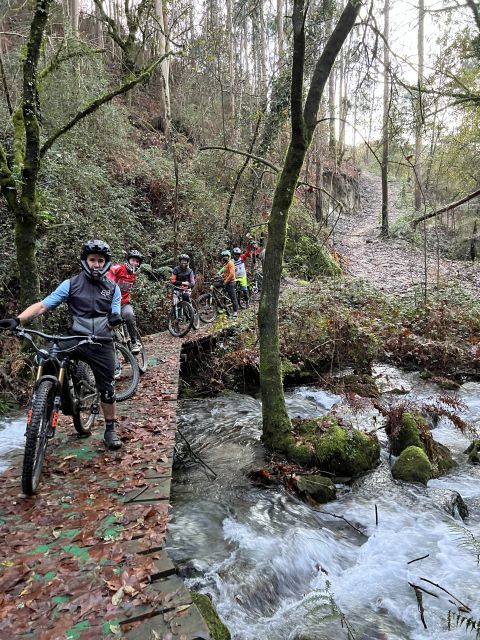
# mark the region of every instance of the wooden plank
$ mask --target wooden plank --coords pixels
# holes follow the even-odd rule
[[[116,616],[120,624],[125,624],[140,620],[144,620],[158,614],[184,607],[192,604],[191,596],[180,578],[175,574],[164,579],[154,582],[147,587],[146,591],[153,592],[167,596],[155,605],[142,605],[132,606],[119,610]]]
[[[158,500],[168,500],[170,497],[171,477],[161,477],[159,478],[150,478],[147,485],[136,489],[125,494],[123,501],[128,504],[129,503],[148,502]]]
[[[157,637],[162,638],[169,632],[171,640],[180,640],[180,638],[187,640],[211,640],[211,636],[205,623],[201,616],[197,607],[192,604],[186,609],[176,610],[149,618],[144,621],[137,627],[125,633],[123,637],[129,640],[150,640]]]

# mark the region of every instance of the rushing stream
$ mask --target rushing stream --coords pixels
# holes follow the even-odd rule
[[[346,623],[357,640],[432,640],[474,638],[476,633],[454,625],[447,630],[447,611],[457,612],[455,597],[472,610],[464,616],[480,619],[480,571],[475,550],[464,544],[470,533],[480,539],[480,467],[469,464],[463,453],[470,441],[443,418],[433,432],[434,438],[450,448],[459,465],[451,474],[429,482],[427,487],[393,481],[391,477],[384,430],[377,432],[383,445],[381,466],[349,486],[340,487],[335,501],[315,510],[279,488],[258,488],[246,477],[249,470],[265,465],[264,454],[260,441],[261,417],[260,401],[249,396],[229,394],[210,399],[183,401],[179,413],[179,426],[194,450],[219,476],[215,479],[208,477],[201,465],[187,462],[175,469],[168,548],[189,586],[211,595],[218,611],[235,639],[249,640],[330,640],[348,638]],[[339,414],[349,414],[340,397],[306,386],[286,394],[290,415],[308,417],[326,413],[336,403]],[[457,394],[467,404],[466,419],[480,423],[480,384],[466,383]],[[401,374],[407,388],[415,388],[408,397],[421,399],[440,392],[414,374]],[[451,504],[452,491],[460,492],[471,514],[464,523]],[[372,429],[375,411],[350,416],[355,427]],[[426,630],[421,621],[414,589],[409,583],[421,586],[435,596],[423,592]],[[376,526],[375,504],[379,513]]]

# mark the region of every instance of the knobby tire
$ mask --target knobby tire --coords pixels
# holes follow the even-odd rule
[[[136,391],[140,378],[140,372],[138,364],[133,354],[122,344],[116,342],[114,343],[115,353],[115,362],[120,364],[121,370],[122,372],[127,371],[131,373],[131,379],[129,383],[127,383],[125,388],[121,387],[117,389],[117,382],[124,380],[124,379],[120,373],[120,378],[116,378],[116,399],[119,402],[129,399]]]
[[[171,334],[176,337],[181,337],[185,336],[193,325],[195,312],[191,304],[181,299],[176,305],[172,306],[169,317],[168,329]],[[178,317],[185,319],[185,324],[180,328]]]
[[[54,391],[54,383],[50,380],[42,380],[35,390],[32,400],[30,422],[27,426],[25,448],[22,471],[22,491],[29,496],[33,495],[37,490],[39,484],[48,441],[47,436],[53,409]]]
[[[78,434],[84,436],[90,435],[96,418],[96,414],[93,410],[93,405],[99,406],[99,395],[96,389],[95,380],[92,370],[85,362],[78,362],[75,373],[76,379],[74,383],[76,397],[73,403],[78,402],[77,406],[73,408],[72,417],[74,426]]]
[[[197,300],[198,315],[201,321],[205,323],[210,323],[214,322],[217,316],[218,312],[218,307],[215,299],[212,293],[206,293],[199,296]]]

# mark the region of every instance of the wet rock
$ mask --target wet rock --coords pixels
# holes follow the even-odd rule
[[[190,591],[192,600],[199,610],[209,629],[212,640],[230,640],[231,636],[227,627],[223,623],[219,617],[210,597],[208,595]]]
[[[400,395],[409,393],[412,389],[412,385],[404,378],[402,376],[400,371],[394,367],[384,365],[374,366],[372,370],[374,379],[377,387],[381,393],[399,394]]]
[[[420,436],[420,429],[418,423],[421,422],[426,428],[426,421],[421,416],[413,414],[409,412],[404,412],[402,416],[402,425],[400,430],[395,436],[391,438],[391,450],[394,456],[400,455],[402,451],[408,447],[413,446],[423,448],[423,445]]]
[[[320,468],[339,476],[356,476],[375,467],[379,463],[380,449],[377,437],[354,429],[348,430],[335,424],[319,438],[315,446],[315,453],[319,461]]]
[[[336,488],[334,483],[328,478],[318,475],[302,475],[296,477],[294,484],[300,496],[304,500],[309,498],[318,503],[323,504],[336,498]]]
[[[390,437],[392,453],[397,456],[401,454],[405,449],[412,446],[420,448],[426,452],[432,467],[431,476],[435,478],[448,473],[456,464],[449,450],[446,446],[439,443],[433,440],[428,432],[428,424],[424,417],[419,414],[410,412],[404,412],[402,416],[402,425],[400,430],[394,437]]]
[[[354,477],[377,466],[380,455],[380,448],[377,436],[365,433],[356,429],[347,428],[341,424],[336,416],[327,415],[318,418],[305,420],[296,418],[293,422],[295,433],[295,442],[289,452],[289,459],[305,467],[314,467],[339,477]]]
[[[429,487],[427,491],[429,496],[435,501],[437,505],[443,508],[448,513],[454,517],[454,518],[464,520],[469,516],[468,508],[461,495],[457,491],[433,487]]]
[[[470,445],[464,452],[464,453],[468,455],[469,461],[473,464],[480,464],[480,440],[474,440]]]
[[[436,441],[432,441],[429,459],[432,465],[432,477],[436,478],[446,474],[457,465],[451,454],[449,449],[444,445]]]
[[[432,466],[425,452],[420,447],[410,446],[402,452],[392,468],[392,474],[395,479],[410,482],[418,482],[426,485],[428,481],[432,476]]]
[[[437,427],[440,420],[440,418],[439,414],[432,411],[422,410],[420,413],[421,417],[424,418],[425,421],[429,429],[433,429]]]

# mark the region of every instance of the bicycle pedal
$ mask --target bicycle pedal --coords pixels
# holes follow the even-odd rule
[[[100,413],[100,409],[98,404],[93,404],[91,408],[91,414],[96,415],[97,415]]]

